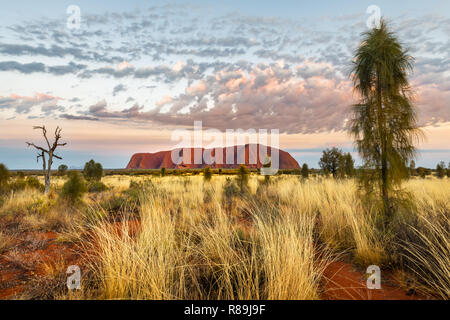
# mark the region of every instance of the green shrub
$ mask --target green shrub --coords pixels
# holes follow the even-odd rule
[[[163,166],[163,169],[162,167],[160,173],[161,177],[164,177],[166,173],[166,170]]]
[[[249,171],[245,165],[241,164],[238,169],[237,176],[237,180],[240,190],[241,194],[246,194],[249,190],[248,179],[250,171]]]
[[[11,191],[15,192],[20,191],[25,189],[27,185],[25,180],[23,179],[16,179],[3,188],[4,191]]]
[[[139,205],[143,196],[155,192],[156,188],[152,182],[151,180],[146,180],[142,182],[138,182],[132,181],[130,183],[129,189],[123,192],[125,196],[126,195],[128,202]]]
[[[445,163],[441,161],[437,166],[436,169],[436,173],[437,177],[441,179],[444,178],[445,174],[446,174],[445,169]]]
[[[61,164],[58,168],[58,174],[59,176],[63,176],[67,173],[68,167],[67,165],[63,164]]]
[[[2,188],[6,186],[8,182],[10,175],[9,171],[6,166],[2,163],[0,163],[0,188]]]
[[[226,178],[226,180],[223,189],[223,198],[228,201],[231,201],[233,197],[234,197],[238,196],[240,191],[238,186],[235,181],[230,178]]]
[[[16,177],[19,179],[24,179],[25,177],[25,176],[24,172],[20,171],[19,170],[16,174]]]
[[[105,184],[100,181],[94,180],[93,181],[89,181],[87,184],[87,188],[88,192],[102,192],[107,190],[108,188]]]
[[[83,172],[84,177],[89,180],[97,180],[97,181],[101,180],[101,179],[103,175],[103,168],[101,164],[100,163],[96,163],[92,158],[90,161],[86,163]]]
[[[27,188],[31,189],[35,189],[41,191],[42,193],[45,189],[44,185],[41,183],[39,181],[36,177],[32,176],[30,176],[25,179],[21,179],[21,178],[16,179],[7,185],[4,190],[11,191],[15,192],[23,190]]]
[[[86,184],[83,178],[79,172],[74,171],[69,173],[69,178],[67,182],[63,185],[61,193],[62,197],[67,200],[73,203],[79,201],[87,190]]]
[[[309,169],[307,164],[305,163],[304,163],[301,170],[301,174],[303,178],[307,179],[309,176]]]
[[[208,182],[209,181],[211,180],[212,176],[212,172],[210,167],[208,166],[203,169],[204,180]]]
[[[30,188],[40,190],[42,193],[45,189],[45,186],[41,183],[40,182],[37,178],[33,176],[30,176],[26,178],[25,183],[26,181],[26,186]]]

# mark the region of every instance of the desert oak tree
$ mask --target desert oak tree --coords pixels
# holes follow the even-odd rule
[[[412,102],[413,95],[408,80],[408,72],[412,70],[412,63],[413,59],[402,46],[394,34],[388,28],[386,22],[382,20],[379,27],[374,28],[364,33],[362,41],[355,53],[353,63],[352,78],[355,90],[359,94],[360,102],[353,107],[353,117],[350,128],[350,132],[354,139],[359,153],[364,162],[365,174],[361,176],[366,192],[370,193],[374,188],[379,191],[383,205],[383,210],[388,222],[393,214],[391,199],[394,193],[393,188],[399,185],[403,179],[407,177],[408,170],[407,163],[415,157],[414,143],[423,135],[417,124],[416,112]]]

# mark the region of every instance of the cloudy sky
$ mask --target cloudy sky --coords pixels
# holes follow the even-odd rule
[[[367,27],[366,22],[370,15],[366,11],[369,5],[377,5],[401,41],[415,59],[414,72],[409,78],[415,91],[419,121],[428,138],[421,143],[417,164],[434,167],[439,160],[450,161],[450,2],[446,0],[412,1],[314,1],[229,1],[83,1],[41,0],[38,7],[34,1],[2,1],[0,14],[0,158],[10,169],[41,168],[36,162],[34,150],[26,148],[25,141],[42,142],[39,132],[33,131],[32,126],[45,124],[51,131],[58,125],[63,128],[63,138],[69,144],[59,152],[65,160],[56,162],[79,168],[92,157],[110,168],[124,168],[134,152],[153,152],[172,148],[178,141],[170,141],[174,129],[193,127],[194,121],[202,120],[204,128],[229,129],[279,129],[281,147],[291,152],[298,161],[316,167],[322,149],[335,145],[351,152],[352,143],[345,130],[351,104],[356,101],[349,78],[353,53]],[[66,12],[70,5],[79,6],[81,15],[80,29],[69,28],[72,14]]]

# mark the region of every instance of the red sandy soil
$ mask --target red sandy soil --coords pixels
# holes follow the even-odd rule
[[[0,256],[0,299],[13,299],[19,297],[29,282],[34,278],[45,275],[46,271],[46,266],[59,263],[66,267],[73,264],[77,264],[78,258],[72,248],[66,244],[56,242],[57,235],[54,231],[44,233],[26,233],[14,242],[11,249]],[[34,241],[39,243],[38,248],[33,248],[29,241]]]
[[[328,265],[324,272],[324,291],[321,299],[330,300],[421,300],[426,298],[414,294],[408,295],[404,289],[395,285],[395,281],[391,277],[389,273],[381,271],[381,277],[382,281],[381,285],[381,289],[368,289],[366,285],[366,275],[363,273],[355,270],[350,264],[340,261],[336,261]]]

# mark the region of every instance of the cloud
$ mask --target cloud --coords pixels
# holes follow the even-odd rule
[[[248,16],[235,12],[216,12],[212,14],[202,5],[161,5],[145,10],[83,15],[83,29],[72,32],[61,29],[61,21],[50,19],[6,25],[8,43],[2,38],[0,53],[9,60],[0,62],[0,76],[7,77],[6,72],[20,72],[24,78],[33,73],[47,73],[56,77],[71,74],[76,75],[74,86],[81,88],[85,85],[103,89],[98,83],[107,79],[106,89],[87,96],[76,93],[80,100],[105,99],[92,106],[85,104],[76,116],[57,108],[61,103],[53,103],[55,110],[40,110],[50,115],[62,113],[69,119],[116,121],[141,121],[171,125],[192,125],[194,120],[203,120],[205,125],[218,128],[275,127],[290,133],[341,130],[350,105],[354,102],[351,85],[348,77],[352,56],[361,39],[360,32],[365,30],[365,14],[322,17],[326,24],[324,28],[319,28],[309,20],[295,21],[284,17]],[[415,73],[411,75],[411,83],[417,91],[420,123],[433,123],[449,121],[450,83],[448,75],[450,46],[446,36],[450,27],[450,19],[440,15],[424,16],[414,18],[404,16],[392,17],[392,26],[416,59]],[[145,101],[146,106],[135,104],[130,108],[113,98],[129,88],[139,90],[139,101]],[[27,113],[34,105],[30,102],[4,97],[0,107]],[[155,101],[151,95],[161,90],[160,100]],[[136,101],[130,96],[125,104]],[[49,57],[56,65],[48,65]],[[150,91],[145,88],[159,88]]]
[[[61,114],[59,117],[63,119],[70,120],[83,120],[94,121],[98,121],[99,119],[87,116],[81,116],[66,114]]]
[[[283,66],[278,64],[256,66],[249,74],[239,70],[231,72],[223,71],[209,77],[206,81],[197,83],[187,88],[186,93],[172,97],[166,96],[156,103],[157,108],[147,111],[137,105],[120,111],[110,111],[105,100],[100,101],[89,108],[88,115],[100,119],[117,119],[135,121],[145,121],[168,125],[177,125],[191,126],[195,120],[202,120],[205,127],[210,127],[219,129],[278,128],[280,132],[293,133],[302,132],[306,133],[335,130],[342,130],[351,102],[351,90],[350,83],[322,77],[312,76],[306,80],[297,78]],[[164,105],[169,105],[169,110],[164,112],[159,108]],[[180,111],[190,105],[189,112]]]
[[[22,64],[14,61],[7,61],[5,62],[0,62],[0,71],[19,71],[19,72],[27,74],[37,72],[45,72],[46,68],[44,64],[35,62]]]
[[[117,93],[124,91],[126,91],[126,86],[123,85],[123,84],[120,84],[116,85],[113,89],[113,96],[116,96]]]
[[[46,72],[55,75],[62,75],[70,73],[75,74],[82,70],[86,68],[86,65],[78,64],[71,62],[67,65],[53,66],[47,66],[42,63],[33,62],[31,63],[24,63],[24,64],[14,61],[8,61],[4,62],[0,62],[0,71],[17,71],[22,73],[27,74],[38,72],[42,72],[42,73]]]
[[[46,116],[50,116],[54,114],[56,113],[54,112],[65,112],[65,108],[57,103],[58,102],[55,98],[54,100],[47,101],[42,104],[41,106],[41,110],[44,114]]]
[[[0,96],[0,109],[10,109],[14,111],[19,114],[25,114],[30,112],[33,107],[42,105],[45,109],[46,103],[48,107],[52,104],[56,104],[60,98],[53,96],[37,92],[34,96],[21,96],[13,94],[8,97],[4,97]]]

